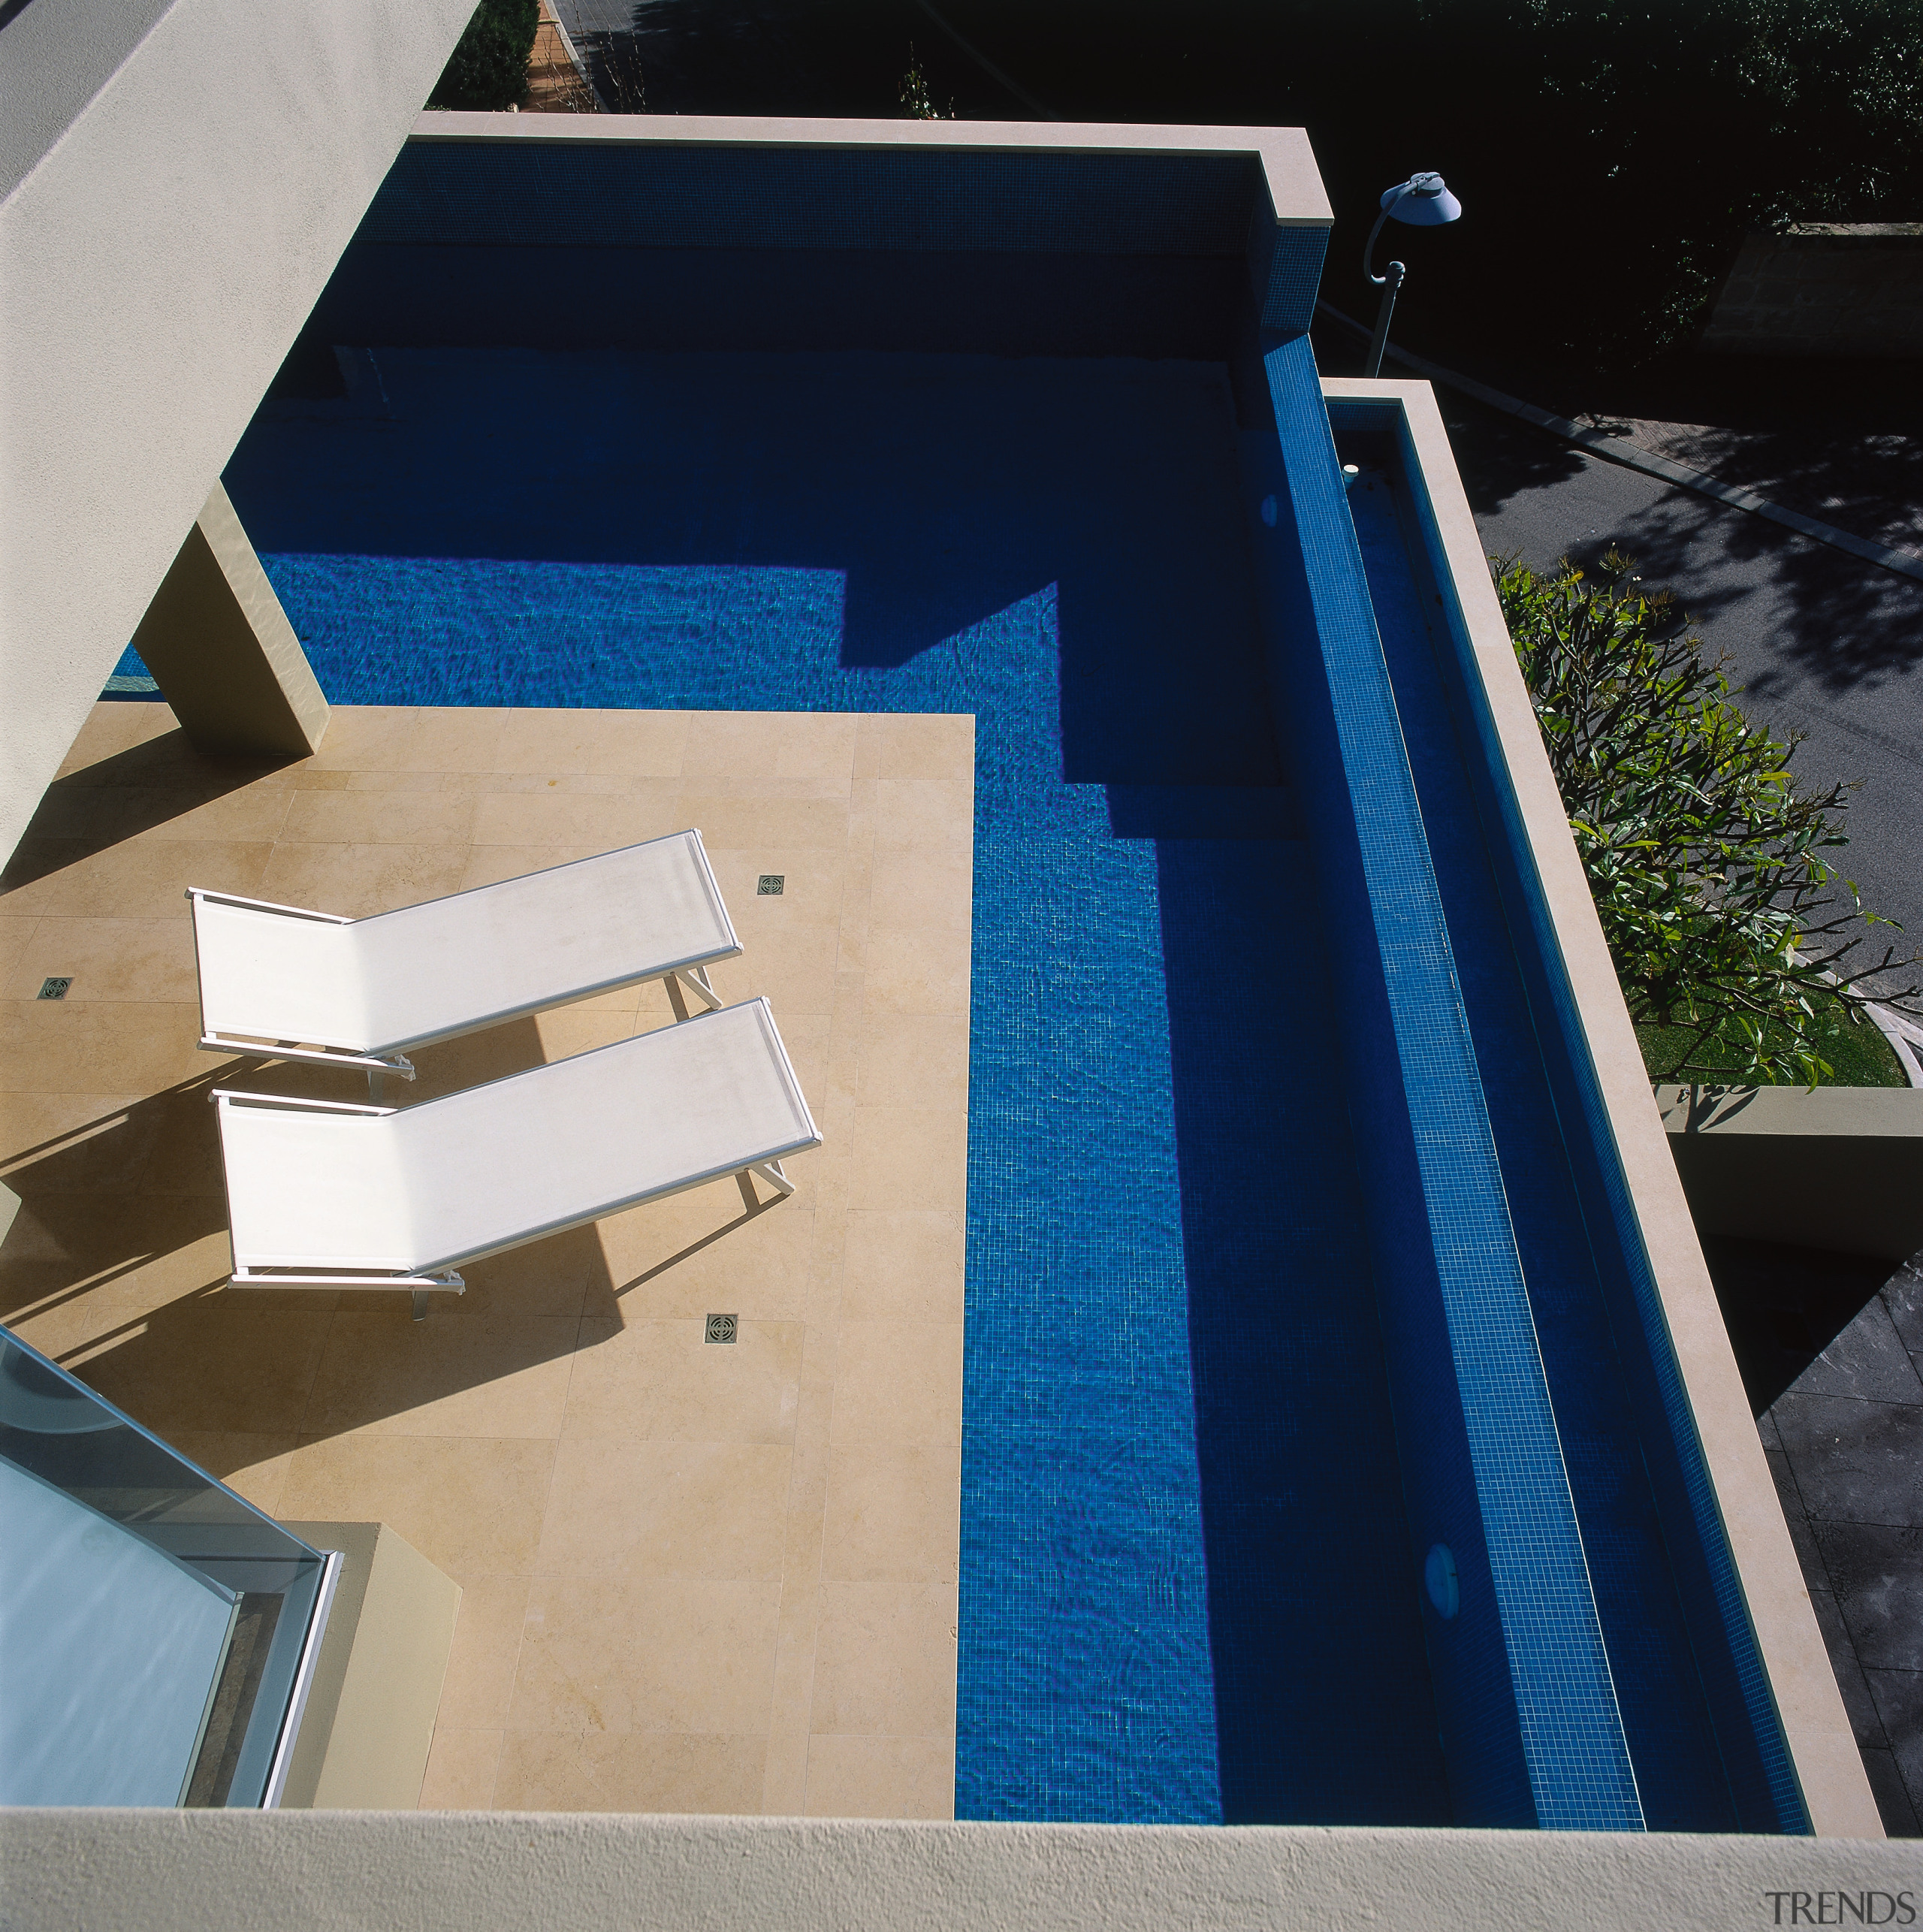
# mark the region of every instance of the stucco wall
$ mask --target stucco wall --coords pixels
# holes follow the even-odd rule
[[[8,135],[0,149],[0,701],[8,720],[0,758],[0,853],[9,854],[408,131],[472,9],[470,0],[415,0],[406,8],[348,0],[266,8],[243,0],[181,0],[122,8],[35,0],[0,33]]]
[[[967,1825],[559,1815],[48,1810],[0,1814],[0,1855],[8,1870],[4,1922],[15,1932],[251,1932],[273,1924],[340,1932],[627,1932],[726,1927],[734,1932],[842,1932],[844,1927],[1100,1927],[1100,1932],[1175,1932],[1182,1927],[1432,1932],[1551,1926],[1565,1932],[1662,1927],[1666,1932],[1839,1921],[1838,1891],[1879,1894],[1870,1922],[1904,1924],[1923,1896],[1923,1846],[1896,1842],[1579,1834]]]

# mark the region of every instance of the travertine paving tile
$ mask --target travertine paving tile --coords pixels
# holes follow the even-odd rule
[[[482,1810],[491,1807],[503,1745],[502,1731],[452,1729],[437,1723],[424,1777],[419,1806],[423,1810]]]
[[[519,1732],[507,1734],[492,1797],[494,1807],[505,1810],[741,1814],[759,1810],[766,1743],[761,1736]]]
[[[780,1585],[771,1580],[652,1580],[575,1575],[536,1580],[532,1588],[509,1729],[512,1731],[654,1731],[765,1735]]]
[[[477,845],[469,850],[467,865],[456,889],[464,891],[593,856],[604,847],[590,841],[557,845]]]
[[[314,1384],[332,1317],[296,1306],[217,1293],[189,1296],[153,1310],[70,1364],[104,1396],[164,1436],[177,1429],[261,1434],[275,1432],[302,1411]]]
[[[472,795],[448,792],[376,792],[344,789],[303,791],[291,795],[279,837],[293,843],[358,845],[468,845],[475,842],[476,801]]]
[[[23,1203],[0,1253],[0,1317],[260,1505],[285,1517],[387,1521],[464,1590],[423,1805],[944,1816],[952,1811],[972,842],[972,719],[337,708],[321,756],[279,763],[202,757],[155,704],[98,707],[0,892],[0,1170]],[[700,826],[744,950],[714,971],[724,1000],[768,995],[827,1145],[793,1161],[792,1200],[722,1181],[469,1266],[466,1291],[416,1324],[399,1294],[231,1289],[213,1086],[360,1100],[360,1075],[200,1051],[188,883],[361,916],[697,825]],[[418,1052],[416,1082],[388,1082],[386,1099],[406,1106],[675,1022],[675,1002],[652,981]],[[32,998],[51,974],[74,977],[67,1002]],[[734,1342],[706,1340],[711,1314],[735,1318]]]
[[[11,1000],[34,1001],[45,978],[58,975],[73,981],[65,998],[76,1004],[107,1001],[168,1004],[197,1002],[198,992],[191,925],[186,920],[170,918],[147,920],[47,916],[32,922],[31,937],[22,935],[14,952],[14,964],[0,986],[0,995]]]
[[[687,745],[700,714],[672,711],[645,712],[517,708],[506,712],[492,765],[475,770],[587,775],[611,773],[627,778],[680,776],[684,768]]]
[[[506,1723],[520,1656],[531,1580],[524,1574],[475,1575],[463,1586],[446,1678],[437,1716],[437,1730],[499,1731]]]
[[[972,925],[972,853],[943,849],[934,852],[881,850],[874,856],[870,913],[877,924],[918,932],[953,928],[968,934]]]
[[[488,847],[579,846],[598,852],[669,835],[687,828],[677,784],[638,792],[581,793],[559,790],[484,792],[471,799],[474,844]]]
[[[500,768],[500,746],[511,714],[503,711],[450,708],[336,707],[331,714],[328,730],[319,753],[303,762],[312,769],[349,771],[387,770],[418,772],[481,771]]]
[[[831,1451],[828,1497],[823,1535],[823,1575],[829,1580],[855,1582],[946,1580],[958,1574],[959,1449],[939,1446],[895,1444],[884,1457],[866,1444],[836,1444]]]
[[[519,1315],[465,1306],[465,1297],[437,1310],[438,1319],[415,1322],[409,1312],[343,1309],[332,1321],[305,1409],[305,1429],[313,1435],[388,1434],[415,1436],[522,1436],[550,1441],[557,1434],[566,1402],[579,1323],[575,1315]]]
[[[789,1445],[793,1438],[802,1347],[802,1324],[741,1318],[733,1344],[708,1343],[702,1315],[645,1320],[634,1316],[582,1321],[561,1434],[579,1437]]]
[[[950,1106],[861,1106],[854,1115],[854,1180],[850,1206],[859,1209],[962,1209],[965,1206],[967,1116]]]
[[[125,1193],[137,1184],[152,1152],[160,1123],[157,1110],[143,1093],[68,1093],[32,1090],[8,1093],[0,1109],[5,1144],[0,1146],[0,1178],[17,1193],[24,1189],[37,1197],[56,1194]]]
[[[62,778],[107,764],[120,754],[154,739],[171,738],[178,731],[171,712],[163,705],[100,703],[95,707],[85,727],[61,764],[57,776]]]
[[[282,1499],[282,1512],[290,1519],[318,1521],[379,1520],[386,1523],[457,1583],[497,1574],[531,1574],[552,1475],[554,1443],[548,1440],[420,1436],[394,1438],[373,1435],[304,1439],[294,1453]]]
[[[960,1211],[884,1209],[851,1212],[848,1216],[842,1300],[842,1315],[849,1320],[906,1320],[960,1323],[965,1295],[965,1238]]]
[[[17,916],[0,915],[0,997],[12,998],[32,997],[38,989],[38,980],[34,980],[23,991],[15,989],[12,983],[40,922],[37,915]]]
[[[184,840],[205,843],[253,844],[280,838],[296,797],[291,788],[249,783],[208,795],[206,788],[115,786],[80,790],[69,795],[75,801],[87,801],[83,833],[95,842],[118,842],[137,837],[149,843]]]
[[[602,1305],[587,1309],[588,1315],[634,1322],[675,1318],[702,1320],[709,1313],[733,1313],[744,1321],[776,1324],[802,1321],[816,1240],[814,1195],[811,1163],[797,1161],[788,1168],[798,1193],[789,1201],[768,1203],[750,1215],[730,1179],[603,1221],[598,1230],[611,1287]]]
[[[831,1440],[838,1445],[863,1443],[958,1446],[961,1438],[962,1326],[913,1321],[850,1320],[844,1309],[839,1333]]]
[[[875,845],[878,853],[923,850],[953,858],[972,845],[972,778],[884,777],[877,781]]]
[[[945,1819],[953,1816],[954,1743],[935,1738],[823,1735],[814,1740],[810,1754],[807,1806],[808,1816],[908,1819]]]
[[[359,919],[460,890],[469,863],[469,848],[458,844],[289,843],[276,844],[261,868],[256,887],[246,895]]]
[[[192,915],[185,894],[190,886],[258,897],[275,846],[266,841],[156,839],[144,837],[94,850],[77,850],[47,880],[39,909],[46,915],[74,918],[172,918],[186,922]]]
[[[921,1014],[871,1010],[865,1014],[855,1099],[865,1107],[915,1107],[942,1102],[965,1110],[968,1076],[968,1038],[965,1016],[948,1013]]]
[[[953,1737],[955,1701],[954,1653],[958,1639],[957,1595],[952,1583],[831,1582],[823,1585],[822,1615],[816,1656],[813,1727],[818,1734]]]
[[[557,1446],[553,1484],[535,1568],[541,1577],[637,1578],[661,1581],[780,1581],[790,1457],[786,1445],[703,1441],[566,1437]]]
[[[682,771],[697,781],[702,774],[749,774],[777,771],[784,747],[792,744],[816,753],[840,735],[818,720],[821,714],[775,714],[746,711],[690,713]]]
[[[847,838],[849,808],[846,797],[742,797],[696,789],[696,780],[684,789],[681,802],[685,823],[701,830],[705,846],[716,851],[734,849],[761,852],[776,844],[799,850],[844,850]]]
[[[280,1501],[296,1440],[293,1435],[177,1429],[165,1432],[169,1443],[190,1460],[270,1514],[284,1516]]]
[[[972,715],[950,715],[914,718],[898,714],[883,714],[874,720],[881,747],[877,775],[883,778],[946,779],[968,780],[971,806],[976,725]]]
[[[865,995],[871,1009],[878,1013],[965,1017],[968,1011],[970,984],[970,948],[968,933],[953,928],[884,926],[877,923],[870,932],[865,955]]]
[[[26,1000],[0,1003],[0,1092],[80,1094],[138,1089],[150,1092],[207,1071],[211,1062],[198,1052],[198,1008],[184,1004],[89,1001],[70,998],[64,1001]]]

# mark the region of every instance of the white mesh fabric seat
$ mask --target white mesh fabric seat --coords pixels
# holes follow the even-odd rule
[[[720,1177],[759,1174],[785,1195],[793,1190],[780,1161],[821,1143],[765,998],[759,998],[403,1110],[216,1091],[233,1244],[233,1282],[240,1287],[409,1287],[421,1314],[427,1291],[463,1288],[458,1266]]]
[[[717,1007],[705,968],[741,950],[696,831],[693,830],[356,921],[191,888],[204,1048],[229,1052],[270,1046],[277,1057],[391,1070],[412,1077],[406,1051],[651,977],[678,980],[705,1007]]]

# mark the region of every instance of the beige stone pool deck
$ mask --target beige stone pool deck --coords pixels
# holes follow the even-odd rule
[[[319,755],[272,767],[196,755],[159,703],[98,705],[0,886],[0,1179],[20,1202],[0,1253],[0,1319],[274,1515],[388,1522],[464,1592],[421,1803],[426,1806],[947,1818],[952,1809],[974,725],[965,717],[337,708]],[[365,1090],[344,1074],[200,1052],[187,885],[361,916],[693,826],[699,827],[745,949],[714,972],[723,1000],[767,995],[826,1142],[792,1165],[798,1195],[749,1216],[732,1179],[481,1263],[418,1325],[399,1296],[228,1289],[225,1209],[209,1089],[227,1083],[352,1099]],[[659,982],[424,1051],[403,1103],[599,1045],[672,1019]],[[704,1341],[708,1312],[739,1316],[735,1345]],[[71,977],[64,1001],[35,997],[48,976]]]

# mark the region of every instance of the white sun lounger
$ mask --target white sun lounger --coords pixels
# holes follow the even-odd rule
[[[759,1175],[785,1196],[794,1191],[780,1161],[821,1143],[765,998],[759,998],[406,1109],[291,1100],[216,1089],[237,1287],[410,1289],[418,1320],[431,1292],[463,1290],[459,1266],[721,1177]]]
[[[201,1046],[217,1053],[270,1053],[274,1058],[364,1068],[376,1096],[382,1071],[415,1078],[405,1052],[648,979],[680,983],[709,1010],[719,1005],[707,968],[741,952],[698,831],[687,831],[373,916],[358,920],[193,887],[193,952],[201,975]]]
[[[382,914],[355,920],[191,887],[204,1049],[367,1069],[372,1083],[385,1071],[415,1077],[406,1051],[654,977],[680,983],[708,1009],[720,1007],[705,969],[741,950],[696,831],[691,830]]]

